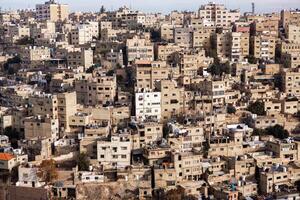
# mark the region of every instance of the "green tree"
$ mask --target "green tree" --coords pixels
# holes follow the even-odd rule
[[[21,58],[18,56],[14,56],[14,57],[7,60],[6,63],[5,62],[3,66],[4,70],[5,71],[9,74],[15,74],[17,72],[15,68],[12,66],[10,65],[17,64],[21,63]]]
[[[274,126],[266,128],[266,131],[268,135],[272,135],[277,138],[281,139],[285,139],[289,137],[289,132],[286,130],[285,130],[283,126],[277,124]]]
[[[46,80],[48,85],[49,85],[52,80],[53,75],[51,74],[46,74],[45,77]]]
[[[285,130],[283,126],[276,124],[275,126],[271,126],[265,129],[254,129],[253,134],[254,135],[260,136],[271,135],[275,137],[275,138],[284,139],[288,138],[289,136],[289,132],[286,130]]]
[[[252,55],[249,55],[247,58],[249,63],[252,64],[257,64],[259,60]]]
[[[20,39],[15,43],[18,45],[34,45],[34,39],[27,36],[24,37]]]
[[[87,171],[89,170],[90,162],[90,161],[86,153],[80,153],[77,159],[77,163],[79,171]]]
[[[231,104],[230,103],[227,107],[227,113],[230,114],[235,114],[236,112],[236,108]]]
[[[4,130],[3,134],[9,137],[9,139],[13,148],[18,148],[18,140],[22,139],[23,138],[21,134],[15,129],[14,129],[11,127],[6,127]]]
[[[86,73],[93,73],[93,72],[95,68],[95,66],[93,66],[89,67],[86,71]]]
[[[231,66],[229,62],[224,63],[220,63],[219,59],[217,58],[216,58],[213,63],[208,70],[212,75],[222,76],[224,74],[231,74]]]
[[[249,111],[254,114],[261,115],[265,115],[264,104],[264,103],[260,101],[255,101],[257,102],[250,103],[250,104],[247,109]]]

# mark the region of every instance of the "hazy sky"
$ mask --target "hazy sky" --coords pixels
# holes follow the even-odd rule
[[[174,10],[190,10],[194,11],[198,9],[201,4],[209,3],[209,0],[58,0],[58,2],[63,3],[69,4],[72,11],[98,11],[101,5],[105,6],[107,10],[115,9],[121,6],[125,5],[130,6],[134,9],[143,10],[141,11],[149,12],[153,11],[165,13]],[[265,12],[280,11],[281,9],[300,8],[300,0],[215,0],[215,2],[225,4],[227,8],[234,9],[239,8],[243,11],[251,11],[251,2],[256,3],[256,12]],[[8,9],[33,8],[36,3],[43,3],[43,0],[0,0],[0,6],[3,10]]]

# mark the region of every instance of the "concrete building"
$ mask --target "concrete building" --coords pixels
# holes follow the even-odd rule
[[[15,167],[17,165],[17,161],[16,156],[12,155],[14,154],[6,153],[0,153],[0,169],[5,170],[11,171],[13,167]]]
[[[56,140],[58,137],[59,132],[58,119],[53,119],[37,115],[39,116],[25,118],[24,123],[25,137],[26,139],[39,138],[39,137],[44,138],[51,138],[52,140]]]
[[[252,55],[256,58],[258,58],[266,60],[274,60],[275,58],[275,47],[276,39],[274,36],[270,35],[260,34],[261,35],[252,36],[250,45],[252,46],[249,48],[253,50]]]
[[[232,23],[239,20],[241,15],[239,10],[227,10],[224,5],[220,4],[212,3],[208,3],[210,4],[202,5],[198,11],[198,14],[199,18],[208,20],[212,22],[218,27],[227,27],[231,25],[231,23]]]
[[[296,43],[300,43],[300,24],[298,25],[289,24],[286,29],[286,31],[285,29],[287,39],[291,42]]]
[[[129,63],[131,63],[135,60],[146,60],[153,61],[154,59],[154,47],[152,43],[147,39],[143,38],[138,38],[140,37],[136,36],[131,39],[127,39],[126,43],[127,53],[127,59]]]
[[[94,40],[92,39],[97,39],[99,36],[99,31],[98,22],[90,22],[83,24],[79,24],[72,29],[70,33],[70,44],[75,45],[81,45],[92,42]]]
[[[129,135],[125,135],[119,134],[121,135],[113,135],[111,136],[111,140],[107,141],[98,141],[97,144],[97,161],[98,161],[100,165],[106,166],[117,167],[125,167],[131,164],[131,156],[132,142],[128,136]]]
[[[60,21],[64,21],[68,19],[69,17],[69,6],[66,4],[60,4],[54,2],[56,1],[52,0],[49,0],[51,1],[46,2],[43,4],[37,4],[36,7],[36,16],[37,20],[42,21],[50,20],[51,21],[55,22]]]
[[[161,92],[157,92],[152,90],[146,89],[138,89],[136,93],[135,94],[135,115],[137,119],[142,121],[147,119],[148,118],[152,118],[158,120],[162,119],[161,118]]]
[[[298,69],[293,69],[295,70],[289,70],[285,71],[282,73],[283,83],[283,90],[288,94],[294,95],[296,96],[300,96],[300,88],[299,90],[300,82],[300,73]]]
[[[184,88],[178,86],[176,82],[171,80],[161,80],[159,84],[158,88],[161,93],[161,116],[163,120],[166,120],[175,115],[177,115],[183,112],[184,91]]]
[[[21,55],[22,62],[27,63],[27,64],[33,62],[38,61],[43,62],[41,61],[49,60],[51,59],[50,50],[49,48],[45,47],[35,47],[37,46],[32,47],[30,46],[29,48],[25,47],[22,52]]]
[[[145,61],[139,60],[141,61],[136,61],[134,64],[135,75],[136,81],[136,87],[139,88],[145,88],[154,89],[155,87],[156,82],[167,79],[169,76],[169,71],[170,71],[165,61]]]
[[[112,102],[115,100],[117,91],[116,89],[117,85],[116,80],[116,75],[108,76],[110,75],[100,74],[98,75],[94,75],[93,77],[85,79],[80,79],[76,81],[75,82],[75,87],[77,98],[78,103],[85,105],[98,105],[105,104],[108,102]]]
[[[93,51],[90,49],[74,49],[74,51],[72,51],[68,52],[67,57],[67,65],[72,68],[75,68],[79,66],[83,66],[86,70],[87,69],[93,65]]]

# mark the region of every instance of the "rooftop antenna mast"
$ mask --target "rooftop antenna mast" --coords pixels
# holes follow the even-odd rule
[[[255,4],[256,3],[252,2],[252,14],[255,14]]]

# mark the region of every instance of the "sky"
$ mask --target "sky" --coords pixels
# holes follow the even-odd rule
[[[102,4],[108,10],[113,10],[125,5],[132,8],[132,9],[139,10],[146,12],[158,12],[167,13],[173,10],[177,10],[184,11],[182,10],[194,11],[198,10],[198,9],[201,4],[205,4],[213,0],[57,0],[57,2],[62,3],[66,3],[70,5],[71,11],[99,11]],[[230,9],[239,9],[243,12],[251,11],[251,3],[254,2],[256,7],[256,12],[260,13],[265,12],[270,12],[279,11],[283,9],[300,8],[300,0],[216,0],[213,2],[225,4],[226,7]],[[29,8],[34,8],[36,3],[43,3],[43,0],[0,0],[0,7],[2,7],[2,10],[13,10]]]

